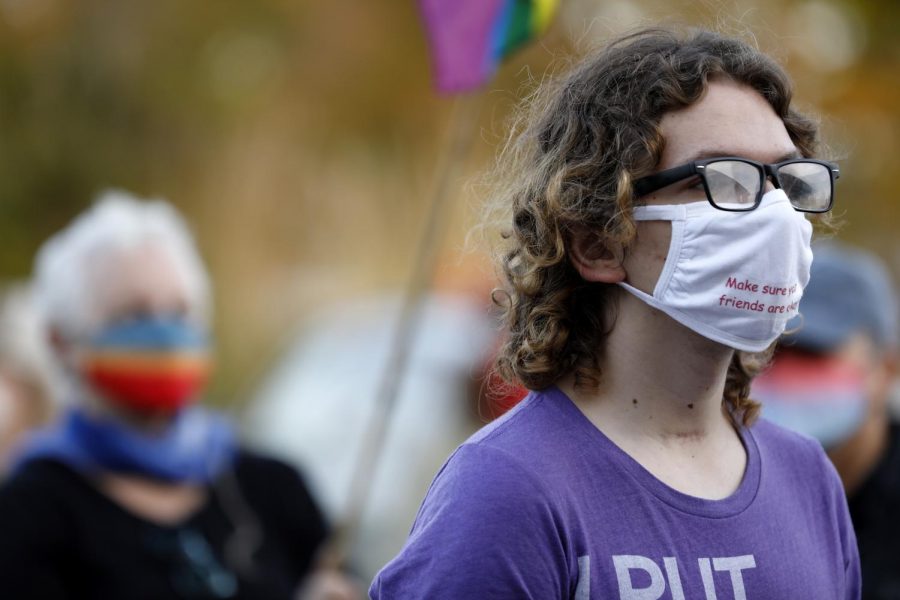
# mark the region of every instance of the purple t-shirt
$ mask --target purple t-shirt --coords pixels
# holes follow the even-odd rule
[[[530,395],[507,415],[484,428],[456,450],[433,481],[403,551],[376,576],[369,593],[372,599],[461,599],[776,600],[848,600],[860,598],[859,558],[843,491],[837,475],[818,443],[762,420],[741,432],[749,460],[740,487],[726,500],[707,500],[685,495],[663,484],[600,432],[560,390],[553,388]]]

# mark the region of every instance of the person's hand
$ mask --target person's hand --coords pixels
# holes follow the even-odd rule
[[[306,579],[297,596],[296,600],[361,600],[365,598],[363,587],[360,582],[341,572],[333,569],[321,569],[314,572]]]

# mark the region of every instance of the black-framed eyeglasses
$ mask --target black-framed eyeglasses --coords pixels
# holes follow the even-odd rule
[[[758,207],[764,194],[766,178],[771,178],[775,187],[783,190],[795,209],[802,212],[821,213],[829,211],[833,206],[835,181],[841,174],[836,164],[821,160],[802,158],[788,160],[773,164],[766,164],[739,157],[720,157],[698,160],[638,179],[633,186],[636,197],[641,197],[692,176],[697,176],[702,183],[708,200],[715,208],[726,211],[751,211]]]

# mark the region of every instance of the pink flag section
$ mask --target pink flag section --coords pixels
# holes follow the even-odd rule
[[[492,58],[492,31],[504,7],[504,0],[419,0],[421,10],[430,44],[433,67],[437,88],[442,92],[448,93],[465,91],[477,87],[489,80],[497,64]]]

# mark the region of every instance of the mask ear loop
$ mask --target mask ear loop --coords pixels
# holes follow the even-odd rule
[[[667,288],[679,261],[683,248],[684,234],[688,212],[686,205],[652,205],[639,207],[634,210],[634,218],[638,221],[666,221],[670,223],[670,240],[665,263],[651,294],[654,299],[660,299]],[[716,210],[706,202],[710,209]]]
[[[804,314],[798,311],[797,316],[795,317],[799,318],[799,324],[794,327],[790,329],[786,329],[781,336],[787,336],[792,335],[796,333],[801,330],[804,324],[805,319]]]
[[[675,272],[683,251],[684,243],[685,219],[669,220],[671,229],[670,236],[670,241],[665,263],[653,291],[653,296],[658,299],[661,298],[668,286]]]

